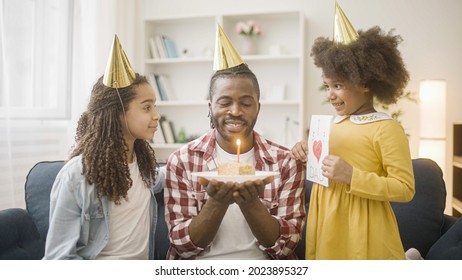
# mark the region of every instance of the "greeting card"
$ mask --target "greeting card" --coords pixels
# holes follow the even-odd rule
[[[306,175],[307,179],[318,184],[328,187],[328,179],[322,175],[322,161],[325,156],[328,155],[329,149],[329,141],[330,129],[332,121],[332,116],[328,115],[313,115],[311,119],[308,141],[308,154]]]

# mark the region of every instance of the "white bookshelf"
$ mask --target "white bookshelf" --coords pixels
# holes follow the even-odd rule
[[[207,100],[210,79],[213,74],[213,56],[217,22],[221,25],[237,50],[240,51],[240,37],[234,29],[237,22],[253,19],[262,27],[262,34],[257,39],[257,54],[241,56],[257,76],[261,91],[261,109],[255,129],[269,139],[283,145],[290,147],[303,138],[305,122],[303,118],[305,85],[305,21],[302,11],[288,11],[286,12],[239,14],[226,14],[192,17],[166,18],[156,18],[145,20],[144,66],[145,76],[151,73],[164,74],[169,78],[174,100],[157,101],[157,111],[173,123],[176,134],[183,127],[189,137],[199,136],[210,129],[209,124]],[[149,39],[156,35],[164,35],[175,42],[179,58],[151,58]],[[154,144],[158,161],[165,161],[169,154],[183,144]],[[272,98],[280,87],[284,88],[284,98]],[[275,53],[273,49],[279,49],[280,53]],[[186,48],[187,55],[182,54]]]

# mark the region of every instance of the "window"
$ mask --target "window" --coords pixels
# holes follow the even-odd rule
[[[67,119],[70,115],[71,78],[72,46],[72,32],[73,0],[17,0],[13,1],[0,1],[0,119]]]

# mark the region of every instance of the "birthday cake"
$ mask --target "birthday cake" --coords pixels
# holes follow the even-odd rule
[[[251,164],[240,163],[234,162],[230,162],[218,165],[218,175],[254,175],[255,173],[255,169],[253,165]]]

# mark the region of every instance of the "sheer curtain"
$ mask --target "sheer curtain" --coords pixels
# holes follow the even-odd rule
[[[134,23],[136,16],[135,12],[138,1],[122,0],[0,0],[0,209],[15,207],[25,208],[24,185],[28,171],[37,162],[47,160],[61,160],[66,159],[73,142],[77,120],[85,108],[93,83],[103,74],[114,34],[118,34],[128,56],[133,58],[135,46]]]

